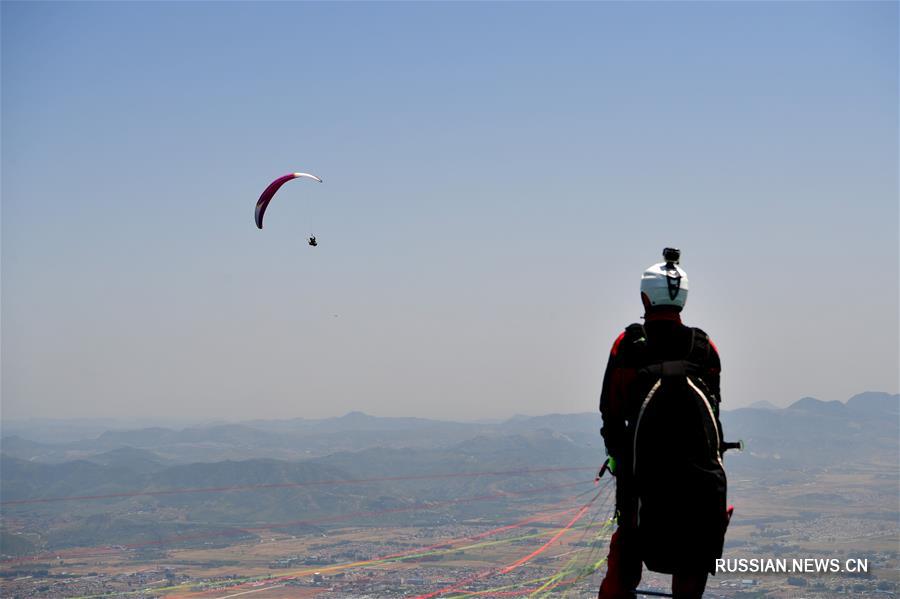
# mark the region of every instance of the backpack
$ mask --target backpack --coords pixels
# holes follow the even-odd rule
[[[630,469],[636,504],[635,519],[642,559],[650,570],[671,574],[681,572],[714,571],[715,560],[721,557],[728,520],[726,513],[727,482],[722,460],[722,430],[718,415],[718,398],[714,397],[702,376],[710,351],[709,337],[700,329],[692,328],[690,349],[684,359],[659,362],[650,362],[647,338],[642,324],[630,325],[633,364],[637,367],[638,381],[633,414],[629,422],[629,438],[633,440]]]

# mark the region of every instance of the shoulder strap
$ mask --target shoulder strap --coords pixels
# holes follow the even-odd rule
[[[710,349],[710,342],[709,337],[702,329],[694,327],[692,330],[692,338],[691,347],[685,361],[693,363],[699,366],[706,364],[708,360]]]
[[[648,364],[639,369],[639,375],[665,378],[674,377],[682,377],[686,375],[692,375],[702,370],[703,365],[707,363],[710,347],[709,336],[699,328],[691,328],[691,344],[688,352],[683,359],[666,361]],[[638,324],[628,327],[639,327],[643,333],[643,326]]]
[[[639,323],[634,323],[627,326],[625,330],[625,339],[630,341],[630,343],[642,343],[646,345],[646,333],[643,324]]]
[[[721,423],[718,422],[720,398],[717,395],[718,391],[713,391],[709,388],[706,376],[710,369],[711,342],[709,336],[701,328],[692,328],[693,335],[692,348],[686,361],[694,365],[695,372],[698,376],[698,381],[704,388],[711,402],[711,406],[717,419],[717,425],[721,434]]]
[[[620,341],[617,346],[618,364],[623,367],[630,368],[638,368],[646,362],[647,338],[643,325],[639,323],[635,323],[626,327]]]

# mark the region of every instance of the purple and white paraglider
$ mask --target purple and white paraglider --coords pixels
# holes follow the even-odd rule
[[[255,214],[255,219],[256,225],[259,229],[263,229],[263,218],[269,204],[280,187],[289,181],[298,178],[307,178],[321,183],[322,179],[312,174],[296,172],[285,175],[278,178],[268,185],[261,195],[256,205]],[[316,245],[314,236],[310,240],[310,245]]]

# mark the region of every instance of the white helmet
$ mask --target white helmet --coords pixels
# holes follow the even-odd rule
[[[685,271],[678,266],[681,251],[671,248],[667,248],[662,252],[666,262],[655,264],[644,271],[641,281],[640,291],[647,296],[652,306],[674,306],[684,308],[688,293],[688,279]]]

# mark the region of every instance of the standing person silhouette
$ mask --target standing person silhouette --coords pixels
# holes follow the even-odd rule
[[[609,471],[616,477],[616,514],[618,526],[610,541],[606,575],[599,590],[598,599],[632,599],[642,576],[642,562],[652,571],[672,574],[672,596],[678,599],[700,599],[722,549],[730,512],[725,507],[726,480],[721,458],[723,446],[719,415],[721,366],[717,348],[702,330],[685,326],[680,319],[688,293],[688,277],[679,265],[680,251],[669,247],[663,251],[664,262],[645,269],[640,284],[645,323],[629,325],[613,344],[603,382],[600,405],[603,422],[602,434],[607,451]]]

